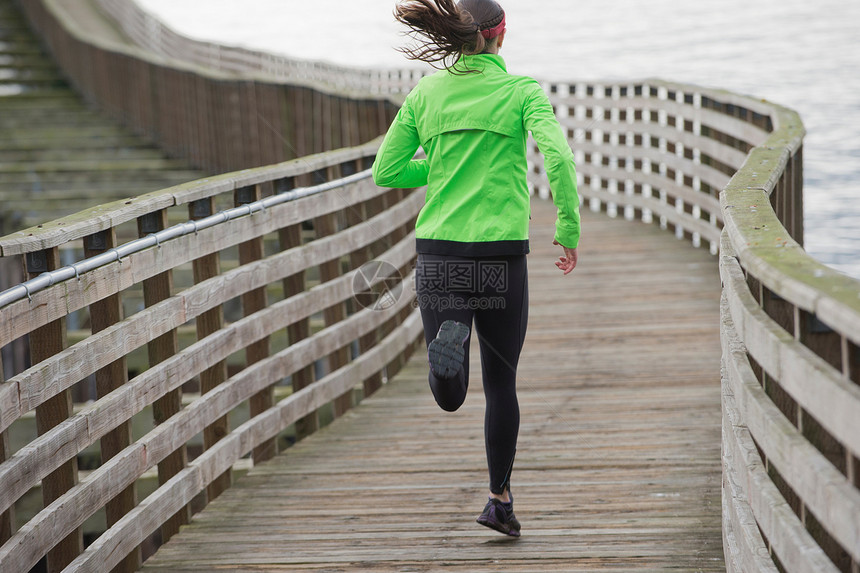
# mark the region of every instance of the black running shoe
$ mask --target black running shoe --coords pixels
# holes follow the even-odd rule
[[[428,358],[431,371],[439,379],[452,379],[462,369],[465,355],[464,345],[469,335],[469,327],[462,323],[451,320],[447,320],[442,323],[436,338],[428,345]]]
[[[519,537],[521,527],[513,512],[512,505],[512,501],[509,509],[504,506],[508,505],[495,498],[490,498],[487,503],[482,513],[476,520],[480,524],[510,536]]]

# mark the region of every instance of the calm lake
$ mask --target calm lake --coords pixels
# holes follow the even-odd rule
[[[806,249],[818,260],[860,279],[860,2],[839,0],[700,0],[694,3],[668,0],[502,0],[507,13],[508,34],[502,53],[511,72],[548,80],[602,80],[656,78],[727,89],[760,97],[791,107],[802,115],[808,134],[804,144]],[[328,61],[360,67],[406,67],[410,65],[394,48],[406,42],[391,14],[394,0],[207,0],[203,11],[199,0],[137,0],[177,30],[192,37],[284,54],[298,58]]]

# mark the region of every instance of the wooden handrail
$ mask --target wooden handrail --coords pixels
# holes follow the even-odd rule
[[[404,96],[390,93],[374,93],[350,86],[334,87],[307,75],[293,74],[287,78],[261,74],[227,72],[84,32],[73,18],[68,18],[59,0],[20,0],[21,8],[71,82],[86,99],[97,103],[102,110],[138,133],[152,140],[170,155],[184,158],[197,168],[213,173],[221,173],[272,164],[338,148],[354,147],[383,134]]]
[[[129,506],[110,526],[100,543],[129,545],[127,553],[103,555],[93,548],[79,557],[80,567],[139,563],[125,558],[159,526],[165,539],[176,527],[164,528],[184,506],[254,447],[271,442],[297,419],[309,416],[334,399],[338,415],[353,402],[341,398],[380,374],[392,376],[412,350],[422,330],[410,303],[409,276],[414,253],[414,234],[407,233],[422,203],[422,195],[378,188],[363,174],[336,180],[344,173],[362,173],[373,159],[377,144],[339,151],[152,194],[145,200],[103,208],[104,216],[87,222],[84,217],[71,217],[63,243],[54,225],[0,241],[30,255],[46,244],[51,252],[80,240],[110,232],[155,213],[166,219],[182,214],[189,201],[233,199],[234,190],[269,187],[299,198],[283,203],[276,194],[259,200],[269,206],[191,234],[183,234],[84,272],[0,308],[0,348],[26,334],[37,344],[40,330],[59,323],[59,336],[65,339],[64,321],[76,312],[100,312],[97,302],[111,297],[136,298],[142,285],[159,276],[177,276],[193,262],[217,252],[222,255],[211,276],[188,286],[176,286],[167,296],[122,320],[107,321],[105,327],[67,348],[58,347],[0,385],[0,433],[10,429],[24,414],[68,395],[76,384],[194,320],[238,298],[304,273],[302,288],[207,331],[187,347],[159,356],[147,369],[75,413],[69,412],[23,449],[10,453],[0,465],[0,515],[35,486],[49,483],[68,461],[142,412],[235,354],[264,342],[273,353],[247,360],[244,369],[228,376],[186,406],[168,414],[149,434],[120,448],[83,482],[72,481],[0,549],[0,569],[26,570],[46,554],[54,567],[71,564],[82,548],[53,546],[61,538],[73,539],[83,522],[151,468],[169,458],[203,429],[240,407],[242,402],[272,388],[315,363],[323,368],[324,378],[294,392],[279,403],[260,407],[240,429],[241,443],[234,443],[232,434],[206,445],[217,457],[186,461],[184,451],[170,472],[160,469],[160,487],[155,495],[170,498],[167,508],[155,514],[151,500]],[[363,261],[378,257],[400,273],[402,296],[394,306],[380,310],[358,308],[353,302],[359,269],[345,269],[341,262],[358,254]],[[269,337],[335,306],[345,309],[322,329],[301,340],[281,340],[279,349]],[[264,256],[272,235],[297,225],[305,228],[296,243]],[[311,195],[297,192],[300,185],[315,178],[333,178],[332,189]],[[230,250],[259,239],[261,255],[236,261]],[[378,341],[352,360],[350,349],[372,333]],[[220,473],[200,479],[202,460],[216,464]],[[344,361],[325,370],[326,356],[348,350]],[[308,233],[324,216],[333,218],[334,225]],[[381,197],[390,205],[384,212],[373,207]],[[354,211],[375,214],[366,219],[349,216]]]
[[[178,33],[155,16],[145,11],[133,0],[97,0],[100,7],[114,18],[122,29],[135,43],[149,52],[180,62],[185,62],[222,73],[248,78],[267,78],[281,81],[305,83],[312,82],[314,87],[320,87],[335,93],[406,94],[423,74],[421,69],[362,69],[325,62],[301,60],[275,54],[192,39]]]

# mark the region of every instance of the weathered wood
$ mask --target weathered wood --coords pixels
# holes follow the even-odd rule
[[[117,264],[105,266],[81,277],[81,281],[67,281],[34,294],[32,305],[25,300],[0,308],[0,346],[28,333],[34,326],[40,326],[90,304],[99,297],[126,289],[142,279],[151,277],[204,256],[300,222],[310,218],[334,212],[344,208],[344,203],[353,204],[384,192],[366,180],[330,193],[326,193],[304,198],[268,209],[251,217],[238,218],[222,226],[202,230],[196,235],[188,235],[175,239],[169,249],[150,249],[131,255],[123,260],[131,264],[124,266]]]
[[[734,471],[735,466],[733,453],[724,452],[723,495],[724,534],[731,532],[726,549],[726,571],[733,573],[779,573],[769,554],[749,504],[745,503],[744,495]],[[728,439],[724,432],[724,440]]]
[[[271,438],[285,425],[293,422],[309,410],[316,409],[340,395],[352,385],[354,379],[367,376],[381,362],[395,353],[419,333],[419,320],[416,312],[412,321],[394,335],[385,340],[372,351],[343,369],[329,374],[318,382],[290,396],[271,409],[239,427],[225,440],[193,462],[183,473],[180,480],[174,482],[170,490],[153,493],[152,502],[135,510],[138,519],[151,523],[156,522],[165,514],[169,513],[178,502],[182,502],[194,495],[194,491],[210,476],[219,472],[250,449]],[[69,571],[80,571],[92,564],[111,560],[118,547],[120,553],[141,534],[139,529],[125,527],[119,531],[109,532],[101,537],[70,567]]]
[[[0,511],[0,547],[12,536],[14,531],[15,515],[14,506],[10,506],[7,510]],[[9,448],[8,434],[5,432],[0,432],[0,465],[12,454]],[[0,379],[2,379],[2,360],[0,360]]]
[[[173,285],[172,270],[167,270],[143,281],[144,300],[147,307],[153,306],[167,299],[172,295]],[[150,369],[175,356],[178,350],[177,330],[173,329],[147,343]],[[181,389],[175,388],[163,394],[153,403],[153,418],[156,425],[162,424],[182,410],[181,397]],[[187,454],[184,442],[158,464],[159,483],[163,485],[187,465]],[[159,231],[167,227],[167,209],[146,215],[138,219],[138,229],[141,237]],[[161,525],[161,533],[163,541],[167,541],[173,535],[178,532],[180,527],[190,521],[191,511],[190,506],[186,506]]]
[[[558,248],[551,246],[553,206],[534,202],[531,261],[531,322],[519,368],[522,426],[513,486],[524,535],[518,543],[503,545],[505,571],[546,571],[723,570],[720,530],[719,387],[712,364],[719,356],[716,315],[719,289],[712,258],[652,228],[583,213],[588,232],[583,238],[578,276],[562,277],[552,264]],[[270,462],[256,467],[144,565],[144,571],[276,568],[286,570],[332,569],[497,571],[502,537],[473,523],[485,500],[486,481],[478,346],[473,347],[471,371],[475,378],[464,406],[454,416],[440,412],[427,388],[425,358],[418,356],[391,382],[323,432],[309,437]],[[699,281],[693,286],[677,280],[686,274],[677,261],[701,263]],[[576,366],[554,359],[576,347]],[[644,282],[624,284],[632,272]],[[600,289],[608,281],[618,289]]]
[[[60,318],[33,331],[29,337],[31,360],[36,364],[64,350],[66,343],[65,318]],[[73,456],[60,458],[61,464],[42,480],[42,494],[45,506],[50,504],[77,483],[77,459]],[[71,391],[65,390],[47,400],[36,408],[37,433],[44,435],[57,425],[61,424],[72,415]],[[62,538],[47,554],[47,567],[49,572],[60,571],[74,559],[83,549],[82,531],[78,528]],[[30,254],[26,261],[28,278],[32,278],[43,272],[53,270],[59,267],[59,252],[57,248]]]
[[[289,250],[302,245],[301,224],[297,224],[285,228],[279,231],[279,243],[281,250]],[[305,287],[306,272],[303,270],[284,278],[283,283],[284,298],[287,299],[304,291]],[[295,344],[307,338],[310,334],[309,321],[306,317],[299,320],[293,320],[287,328],[290,344]],[[300,439],[315,432],[319,426],[318,414],[314,412],[296,421],[296,438]],[[313,365],[309,365],[293,374],[291,378],[292,391],[297,391],[310,385],[314,379]]]
[[[0,429],[4,429],[22,414],[45,400],[52,390],[66,388],[76,381],[107,365],[113,358],[110,354],[96,351],[105,348],[114,348],[118,354],[126,354],[156,337],[169,332],[185,322],[218,305],[253,289],[286,277],[294,276],[297,271],[347,253],[357,245],[368,244],[374,240],[380,230],[385,231],[396,227],[416,212],[419,205],[418,198],[412,198],[388,212],[381,214],[334,237],[313,242],[305,246],[298,246],[247,267],[236,269],[185,290],[172,298],[140,312],[119,324],[89,338],[44,363],[42,368],[30,370],[0,387],[4,400],[1,404],[9,408],[0,410]],[[23,396],[24,403],[18,406],[19,396]],[[303,282],[301,288],[298,292],[305,291]],[[399,254],[398,260],[406,261]],[[402,252],[402,245],[397,252]]]
[[[264,247],[262,238],[258,237],[239,245],[239,259],[240,265],[247,265],[264,258]],[[249,316],[266,308],[267,304],[265,287],[249,291],[242,295],[242,307],[244,316]],[[274,403],[274,386],[269,386],[250,398],[250,415],[253,417],[272,407]],[[246,365],[250,366],[268,357],[269,353],[269,337],[264,337],[245,348]],[[237,190],[234,195],[234,204],[238,206],[254,202],[262,198],[261,187],[258,185]],[[272,439],[254,449],[253,458],[255,464],[268,460],[277,454],[277,445],[276,440]]]
[[[210,197],[242,187],[255,185],[269,180],[292,177],[311,169],[319,169],[372,154],[381,141],[374,141],[361,146],[322,153],[289,161],[276,165],[263,167],[201,179],[132,198],[105,204],[35,227],[5,236],[0,241],[0,253],[5,257],[49,248],[105,230],[135,219],[144,214],[172,206]]]
[[[749,430],[742,424],[731,383],[723,380],[723,432],[724,486],[731,485],[731,490],[726,492],[724,502],[735,508],[732,515],[725,515],[739,539],[759,536],[755,541],[746,543],[748,553],[765,545],[759,532],[763,532],[782,562],[791,563],[793,570],[804,573],[830,572],[835,573],[836,569],[794,513],[768,475]],[[748,382],[757,386],[758,382],[748,364],[733,323],[728,312],[723,312],[721,331],[724,351],[724,363],[730,377],[746,378]],[[774,571],[775,567],[768,557],[767,561],[756,560],[737,567],[735,571]],[[741,523],[738,513],[744,509],[752,511],[754,517]]]
[[[860,494],[834,466],[800,434],[769,400],[747,365],[748,374],[737,373],[747,357],[734,355],[728,366],[730,387],[741,420],[772,464],[835,539],[856,559],[860,548],[853,543],[860,537],[860,523],[855,519],[860,513]]]
[[[337,221],[336,214],[315,218],[313,224],[317,239],[335,235],[337,231]],[[341,262],[339,257],[319,264],[320,281],[326,282],[334,279],[341,275]],[[343,346],[327,357],[327,372],[332,372],[339,369],[349,361],[349,346]],[[324,319],[326,326],[332,326],[343,320],[346,315],[344,301],[339,302],[324,310]],[[334,416],[339,417],[352,407],[352,394],[351,392],[337,398],[334,403]]]
[[[807,348],[790,333],[785,332],[761,309],[747,289],[745,279],[736,260],[722,264],[722,279],[735,326],[747,349],[765,371],[779,381],[780,386],[786,391],[843,444],[856,451],[860,446],[856,441],[860,433],[860,387],[845,378],[833,368]],[[814,386],[808,384],[811,379],[817,380]]]
[[[135,467],[141,473],[163,458],[169,456],[176,443],[183,443],[210,423],[273,381],[287,375],[297,367],[311,362],[317,357],[329,353],[348,340],[375,328],[393,312],[400,310],[396,308],[387,313],[365,312],[363,316],[352,317],[341,327],[322,331],[304,341],[250,367],[201,398],[182,412],[161,424],[131,448],[126,450],[97,471],[116,474],[116,481],[101,479],[102,486],[91,487],[93,481],[76,489],[61,507],[53,509],[53,516],[66,512],[66,519],[56,520],[44,519],[49,512],[44,512],[30,536],[26,537],[31,543],[19,543],[0,551],[0,563],[7,559],[13,562],[30,563],[42,537],[82,520],[88,507],[93,512],[92,501],[82,497],[99,491],[105,496],[104,487],[112,482],[115,488],[133,480],[139,475],[118,469],[124,467]],[[305,395],[323,397],[310,405],[297,393],[291,397],[300,409],[290,408],[293,417],[274,429],[275,434],[300,416],[343,393],[343,386],[353,380],[352,374],[340,373],[306,390]],[[356,363],[366,369],[379,368],[379,361],[374,358],[380,351],[387,357],[392,351],[385,345],[381,345]],[[234,458],[225,458],[218,453],[223,472],[244,453],[236,454],[232,445],[228,445],[228,456],[232,450]],[[194,495],[219,474],[207,473],[202,482],[195,481],[194,489],[189,495]],[[156,523],[162,523],[186,501],[177,505],[174,498],[168,514],[160,514]],[[405,344],[411,337],[400,335],[387,341],[389,346],[395,339],[397,345]],[[223,451],[221,442],[199,457],[204,460],[211,452]],[[177,482],[174,478],[170,488],[159,490],[161,496],[175,491]],[[267,434],[266,439],[254,441],[254,448],[274,435]],[[413,339],[417,332],[417,320],[411,326]],[[127,517],[119,527],[121,531],[129,525]],[[140,507],[152,506],[151,496]],[[146,535],[147,528],[137,530],[137,535]],[[277,422],[283,416],[276,412],[272,418]],[[323,300],[316,313],[326,306]],[[194,471],[193,465],[182,472]]]
[[[220,304],[198,315],[196,321],[197,339],[202,340],[220,330],[224,326],[223,308]],[[193,266],[194,283],[199,284],[220,274],[220,254],[212,253],[194,261]],[[200,373],[200,391],[201,395],[213,390],[227,378],[227,361],[221,361]],[[228,420],[226,416],[219,419],[204,429],[204,448],[208,449],[229,432]],[[214,213],[214,199],[208,198],[189,203],[189,215],[192,220],[199,220]],[[207,498],[210,502],[231,485],[232,477],[229,472],[225,472],[211,483],[207,488]]]
[[[347,211],[346,217],[348,226],[352,227],[359,224],[372,216],[376,215],[378,211],[374,211],[373,207],[369,207],[368,202],[364,202],[359,206],[355,206]],[[354,269],[360,269],[373,258],[371,245],[367,245],[353,251],[350,255],[350,266]],[[364,396],[370,396],[382,386],[382,372],[377,372],[363,381],[363,388]],[[374,346],[379,338],[378,332],[373,331],[359,338],[359,353],[364,354]],[[342,168],[343,175],[348,175],[357,170],[358,166],[346,164]],[[355,293],[354,301],[360,297],[360,293]]]
[[[94,335],[123,320],[120,295],[116,293],[90,305],[91,329]],[[95,373],[98,398],[103,397],[127,383],[128,375],[126,359],[123,355]],[[131,443],[131,424],[130,420],[120,424],[100,440],[101,463],[103,463],[116,455]],[[107,528],[117,522],[138,503],[134,486],[130,486],[125,489],[105,506]],[[84,257],[91,257],[117,246],[115,229],[95,234],[84,241]],[[139,569],[142,559],[139,546],[114,568],[114,573],[130,573]]]
[[[265,336],[283,328],[298,318],[308,317],[329,307],[336,301],[348,298],[352,291],[353,275],[346,275],[273,305],[261,316],[244,319],[169,358],[138,376],[129,384],[89,407],[30,444],[27,450],[0,467],[0,480],[11,485],[0,490],[0,509],[7,507],[49,472],[55,468],[64,455],[73,455],[140,411],[157,397],[166,395],[179,389],[182,383],[255,341],[260,336]],[[315,360],[343,346],[352,339],[339,333],[330,337],[327,343],[341,342],[314,356],[305,355],[299,362],[301,367],[309,366]],[[413,238],[407,237],[388,254],[390,260],[402,262],[411,257]],[[166,458],[171,451],[156,451],[154,444],[149,444],[148,458],[152,464]],[[386,313],[385,317],[370,315],[374,320],[389,317]],[[299,345],[297,352],[308,345]],[[178,446],[186,442],[181,441],[173,444]],[[351,318],[349,324],[355,324],[355,319]]]

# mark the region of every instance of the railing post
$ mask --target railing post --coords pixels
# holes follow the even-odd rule
[[[151,307],[170,297],[173,285],[172,270],[168,270],[143,281],[144,301],[146,307]],[[173,329],[147,344],[150,368],[175,355],[178,350],[177,331]],[[181,410],[181,388],[167,393],[153,403],[153,415],[155,424],[161,424]],[[180,448],[170,454],[158,464],[159,485],[162,485],[187,466],[187,447],[183,444]],[[138,218],[138,230],[141,237],[163,230],[167,225],[167,210],[163,209]],[[162,543],[166,543],[174,534],[178,533],[180,526],[190,523],[190,506],[186,505],[161,526]]]
[[[301,222],[283,229],[279,230],[279,246],[282,251],[303,245]],[[282,282],[285,299],[289,298],[305,291],[306,272],[304,270],[287,277]],[[310,335],[310,323],[308,317],[292,323],[287,327],[289,345],[296,344]],[[311,434],[319,428],[318,414],[314,412],[297,420],[295,426],[297,440]],[[314,380],[314,370],[311,364],[294,373],[291,378],[293,392],[297,391],[310,385]],[[294,178],[286,178],[276,182],[276,192],[281,193],[289,191],[296,187]]]
[[[30,335],[30,351],[32,364],[36,364],[64,350],[66,346],[66,322],[64,316],[35,330]],[[73,408],[70,390],[64,390],[36,408],[37,431],[40,436],[73,415]],[[73,458],[66,461],[42,481],[42,495],[46,507],[75,485],[78,481],[77,459]],[[47,553],[47,571],[53,572],[62,570],[83,551],[82,529],[78,528],[61,541]],[[33,278],[44,272],[59,268],[59,249],[54,247],[47,250],[29,253],[25,258],[26,271],[28,279]]]
[[[247,265],[264,258],[264,242],[263,237],[257,237],[239,245],[239,265]],[[241,298],[244,317],[248,316],[266,308],[267,304],[266,287],[264,286],[244,293]],[[251,418],[273,407],[274,403],[274,386],[270,386],[251,397],[250,402],[250,412]],[[266,337],[246,347],[246,367],[269,357],[269,337]],[[260,185],[237,189],[234,194],[234,202],[236,206],[252,203],[261,199],[262,195]],[[275,439],[269,439],[253,449],[253,460],[255,465],[272,458],[277,454],[277,444]]]
[[[0,514],[0,547],[10,538],[13,533],[14,515],[14,503],[8,509]],[[0,432],[0,465],[12,454],[9,448],[8,436],[6,432]],[[2,356],[0,356],[0,384],[4,381]]]
[[[369,201],[365,201],[351,209],[347,209],[347,225],[354,226],[377,214],[382,207],[378,197]],[[358,269],[373,258],[372,247],[369,245],[352,252],[350,256],[350,264],[353,269]],[[382,386],[382,376],[380,371],[363,381],[363,392],[365,397],[369,396]],[[378,340],[378,330],[374,330],[359,338],[359,352],[363,354],[373,348]],[[348,176],[358,172],[357,162],[348,162],[341,165],[342,176]]]
[[[201,340],[221,329],[224,322],[223,307],[219,305],[197,316],[196,323],[197,340]],[[218,275],[220,271],[220,257],[217,252],[196,259],[192,264],[194,283],[199,283]],[[214,389],[227,379],[227,361],[221,361],[200,373],[200,392],[201,396]],[[203,434],[204,446],[207,450],[229,433],[228,416],[223,416],[205,428]],[[210,197],[191,202],[189,206],[189,215],[192,220],[200,220],[214,213],[214,199]],[[207,498],[210,502],[231,485],[232,479],[232,471],[226,471],[211,482],[207,487]]]
[[[380,334],[381,337],[387,336],[391,332],[400,324],[401,324],[412,310],[408,305],[383,325]],[[397,189],[393,189],[384,195],[383,204],[385,209],[392,208],[407,197],[407,196],[415,190]],[[389,379],[402,369],[405,365],[411,352],[407,349],[405,352],[397,356],[386,366],[386,377]],[[408,235],[411,223],[397,228],[390,235],[390,246],[392,247]],[[406,296],[408,294],[404,291],[402,295]],[[398,269],[403,273],[404,269]],[[405,291],[406,285],[403,286]]]
[[[315,218],[314,227],[317,239],[333,235],[337,232],[337,221],[338,213],[333,213]],[[319,269],[321,282],[328,282],[341,276],[340,257],[320,264]],[[345,365],[350,361],[348,345],[338,349],[328,357],[328,372],[334,372]],[[331,326],[345,319],[346,315],[344,302],[340,302],[324,310],[323,314],[326,327]],[[334,418],[339,417],[352,407],[353,403],[352,392],[348,392],[334,400]],[[338,177],[337,168],[328,168],[327,181]]]
[[[92,333],[97,333],[121,321],[122,317],[122,306],[120,294],[116,293],[90,305]],[[124,356],[95,373],[98,399],[105,396],[128,382],[127,360]],[[131,443],[131,422],[130,419],[100,439],[101,460],[102,464],[112,458]],[[117,522],[137,505],[135,488],[132,484],[122,491],[105,506],[106,522],[108,529]],[[92,257],[117,246],[115,229],[111,228],[91,235],[84,239],[84,249],[85,257]],[[141,550],[139,546],[126,557],[113,571],[118,572],[133,572],[140,568],[141,560]]]

